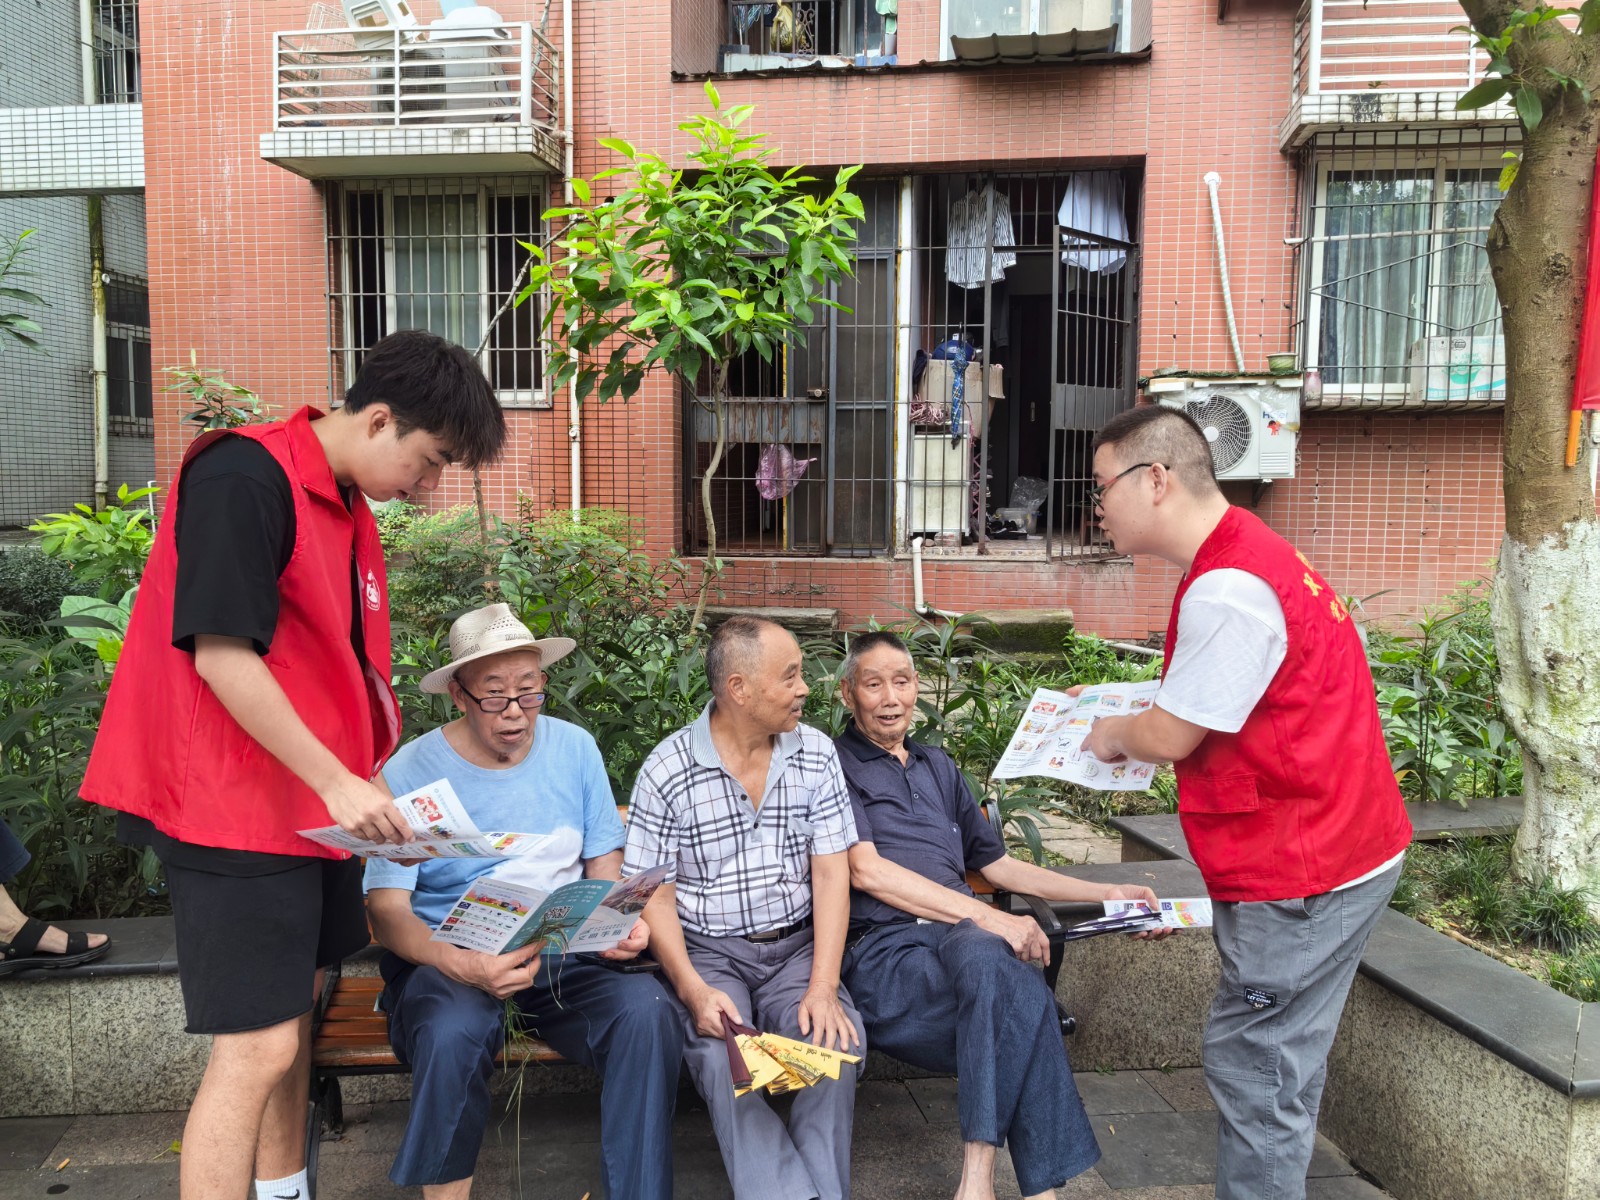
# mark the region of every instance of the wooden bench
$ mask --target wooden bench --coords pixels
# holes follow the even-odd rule
[[[307,1170],[311,1193],[316,1195],[316,1175],[322,1131],[338,1134],[343,1128],[341,1078],[350,1077],[405,1074],[410,1070],[395,1057],[389,1041],[387,1015],[376,1007],[385,984],[377,975],[344,975],[338,966],[327,969],[312,1017],[310,1104],[307,1127]],[[1051,962],[1044,975],[1053,993],[1060,973],[1063,925],[1047,903],[1035,896],[1018,895],[1051,940]],[[567,1061],[544,1041],[523,1034],[509,1041],[498,1056],[497,1065],[512,1066],[524,1063],[562,1064]],[[1012,894],[997,889],[976,872],[969,872],[967,880],[975,895],[1010,912]],[[1077,1021],[1057,1002],[1058,1017],[1063,1037],[1074,1032]],[[984,810],[993,827],[1001,833],[999,807],[991,801]],[[619,814],[626,822],[627,806],[619,806]]]

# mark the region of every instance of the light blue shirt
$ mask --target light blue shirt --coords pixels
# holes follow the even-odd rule
[[[473,822],[484,832],[521,832],[545,838],[531,854],[513,859],[453,859],[432,861],[409,867],[378,859],[367,860],[363,889],[397,888],[413,892],[412,910],[431,927],[436,927],[471,881],[486,874],[548,890],[582,876],[582,863],[623,847],[625,838],[601,755],[592,735],[578,726],[546,714],[537,718],[533,746],[521,764],[492,770],[469,763],[451,747],[439,728],[402,746],[381,771],[392,794],[401,795],[442,778],[448,779]]]

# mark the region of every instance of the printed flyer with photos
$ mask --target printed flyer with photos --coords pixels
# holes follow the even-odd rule
[[[1106,764],[1081,748],[1094,722],[1102,716],[1133,714],[1149,708],[1160,687],[1158,680],[1136,683],[1093,685],[1075,697],[1042,687],[1030,699],[1021,722],[992,776],[999,780],[1041,775],[1099,790],[1144,791],[1151,786],[1156,769],[1153,764],[1131,760]]]

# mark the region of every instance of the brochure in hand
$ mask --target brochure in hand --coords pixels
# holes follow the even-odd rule
[[[1082,749],[1082,744],[1094,722],[1104,715],[1128,715],[1149,708],[1161,684],[1151,681],[1138,683],[1093,685],[1075,697],[1043,687],[1035,692],[1008,747],[992,774],[996,780],[1042,775],[1099,790],[1147,790],[1157,769],[1151,763],[1129,760],[1108,765]]]
[[[401,844],[372,842],[344,831],[338,825],[299,831],[299,835],[319,844],[369,858],[398,859],[493,858],[517,857],[530,852],[545,839],[528,833],[480,832],[466,813],[450,783],[443,778],[395,799],[394,803],[415,835],[413,841]]]
[[[1210,927],[1213,923],[1210,898],[1159,899],[1157,909],[1153,910],[1145,900],[1109,900],[1103,902],[1104,916],[1080,923],[1065,932],[1064,940],[1074,940],[1110,933],[1131,933],[1164,928],[1180,929]]]
[[[490,954],[501,954],[542,941],[543,953],[551,955],[612,949],[627,936],[638,916],[667,875],[669,866],[661,865],[622,880],[577,879],[549,891],[484,875],[471,883],[434,933],[431,939]]]

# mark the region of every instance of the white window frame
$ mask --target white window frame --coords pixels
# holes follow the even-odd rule
[[[1317,153],[1310,168],[1314,175],[1310,249],[1303,284],[1307,308],[1300,359],[1307,369],[1324,367],[1318,358],[1322,341],[1323,302],[1319,291],[1324,273],[1329,176],[1334,173],[1415,171],[1418,175],[1433,173],[1432,214],[1428,228],[1396,236],[1429,236],[1429,277],[1423,323],[1431,328],[1440,325],[1440,310],[1445,300],[1445,288],[1432,277],[1436,262],[1441,261],[1448,236],[1462,231],[1441,228],[1437,221],[1448,171],[1499,169],[1503,145],[1456,147],[1440,145],[1414,146],[1415,158],[1402,159],[1406,147],[1400,146],[1355,152],[1333,149]],[[1323,380],[1323,397],[1400,403],[1408,397],[1409,383],[1333,383]],[[1359,364],[1339,364],[1341,369],[1360,371],[1371,367]]]
[[[953,0],[940,0],[939,61],[953,61],[955,57],[951,43],[950,24],[950,8]],[[1132,34],[1126,16],[1129,0],[1113,0],[1114,12],[1119,23],[1114,53],[1128,53]],[[1036,32],[1039,27],[1041,0],[1026,0],[1029,7],[1028,32]]]

